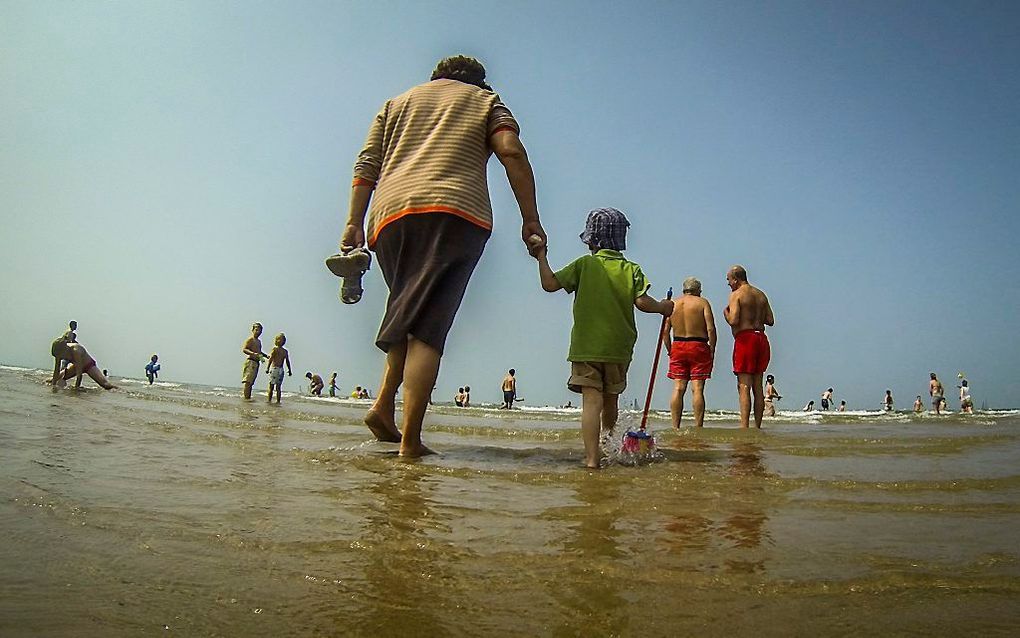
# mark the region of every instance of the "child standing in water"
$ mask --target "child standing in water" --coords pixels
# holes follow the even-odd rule
[[[338,388],[336,381],[338,376],[337,372],[332,372],[331,376],[329,380],[329,397],[336,397],[336,392]]]
[[[285,363],[288,377],[292,375],[291,364],[289,358],[289,352],[283,347],[286,342],[286,338],[284,333],[279,333],[274,339],[274,345],[268,357],[267,364],[269,379],[268,402],[272,402],[274,386],[276,390],[277,402],[280,405],[284,368]]]
[[[585,451],[585,465],[590,468],[599,468],[599,429],[611,432],[617,421],[619,396],[626,388],[627,373],[637,336],[634,308],[647,313],[668,316],[674,311],[671,300],[658,301],[646,294],[650,286],[639,265],[626,259],[621,252],[626,249],[626,234],[629,222],[621,211],[613,208],[591,210],[580,238],[589,248],[591,254],[580,257],[554,274],[547,259],[547,248],[539,237],[532,245],[532,253],[538,261],[541,285],[548,293],[562,289],[574,294],[572,331],[568,359],[571,363],[571,373],[567,383],[569,390],[582,394],[581,428]]]

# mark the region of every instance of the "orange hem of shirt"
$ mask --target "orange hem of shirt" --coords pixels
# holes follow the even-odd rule
[[[374,187],[377,182],[363,178],[358,177],[353,179],[352,186],[353,187],[361,185],[366,185]]]
[[[428,206],[426,207],[418,207],[405,209],[392,214],[380,221],[368,243],[370,249],[374,246],[381,230],[391,223],[409,215],[440,212],[454,215],[489,231],[493,230],[491,224],[486,224],[465,212],[453,208],[442,206]]]

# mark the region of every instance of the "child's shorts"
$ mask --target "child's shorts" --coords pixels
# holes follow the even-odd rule
[[[581,393],[583,387],[590,387],[609,394],[622,394],[627,385],[627,374],[630,363],[588,362],[571,362],[571,374],[567,383],[568,389],[574,392]]]
[[[270,367],[268,372],[269,374],[269,380],[271,385],[275,385],[282,386],[283,379],[284,375],[284,369],[281,365],[281,367]]]

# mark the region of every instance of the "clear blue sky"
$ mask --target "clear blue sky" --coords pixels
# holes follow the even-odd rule
[[[516,115],[537,176],[539,201],[556,268],[584,252],[578,238],[588,208],[615,205],[632,219],[628,256],[643,266],[658,296],[693,273],[704,281],[706,297],[720,310],[727,297],[724,270],[738,261],[770,296],[777,317],[772,368],[789,407],[798,407],[830,385],[854,407],[876,407],[888,386],[903,408],[924,391],[929,370],[952,382],[960,369],[969,375],[978,405],[1020,406],[1015,319],[1019,314],[1017,238],[1020,227],[1020,5],[1013,2],[679,2],[675,3],[303,2],[2,2],[0,6],[0,207],[5,247],[0,253],[0,362],[47,367],[49,342],[76,318],[80,340],[113,375],[139,376],[151,352],[160,353],[166,378],[237,387],[242,359],[239,349],[252,320],[287,334],[298,381],[306,370],[340,371],[341,386],[377,386],[383,357],[372,345],[386,292],[378,271],[371,271],[362,303],[344,307],[322,260],[335,249],[344,219],[352,166],[372,117],[386,99],[427,79],[438,58],[462,52],[485,62],[491,83]],[[535,266],[519,242],[519,215],[498,161],[491,160],[489,174],[497,224],[448,343],[436,399],[448,401],[459,385],[470,384],[476,400],[496,401],[504,369],[518,368],[522,395],[533,405],[576,399],[564,389],[571,299],[541,291]],[[657,317],[643,315],[627,397],[644,396]],[[710,407],[735,407],[728,332],[724,332],[708,394]],[[666,406],[667,379],[662,377],[655,404]]]

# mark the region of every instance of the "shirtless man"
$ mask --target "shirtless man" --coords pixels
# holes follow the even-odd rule
[[[833,402],[833,397],[834,391],[831,387],[824,391],[821,395],[821,406],[822,410],[829,411],[830,403]]]
[[[81,344],[67,340],[65,335],[52,342],[51,353],[55,360],[54,374],[51,383],[55,385],[62,384],[64,380],[75,377],[75,390],[80,388],[83,375],[87,375],[103,388],[108,390],[115,389],[114,385],[110,383],[97,365],[95,361]],[[61,369],[60,364],[62,360],[68,362],[66,368]]]
[[[748,283],[746,270],[741,265],[734,265],[727,273],[727,282],[732,292],[723,314],[734,335],[733,370],[736,376],[742,428],[748,428],[753,395],[755,426],[760,429],[764,411],[763,375],[767,368],[770,358],[770,346],[765,333],[765,326],[774,326],[774,316],[767,297],[763,292]]]
[[[930,374],[929,392],[932,398],[932,403],[933,409],[937,416],[941,414],[942,403],[944,396],[944,390],[942,384],[937,378],[936,373],[932,372]]]
[[[500,409],[513,409],[513,404],[516,394],[516,390],[515,369],[510,369],[502,381],[503,403]]]
[[[765,415],[772,417],[776,416],[775,403],[776,401],[781,400],[782,397],[775,386],[775,378],[772,374],[766,376],[765,393]]]
[[[710,378],[713,366],[717,337],[713,313],[710,303],[701,297],[702,283],[694,277],[688,277],[683,283],[683,295],[673,302],[673,311],[663,336],[664,346],[670,356],[667,377],[674,380],[674,389],[670,405],[673,428],[679,430],[682,417],[684,396],[689,381],[693,387],[693,407],[695,427],[703,427],[705,407],[704,391],[705,381]]]
[[[243,395],[246,400],[251,400],[252,388],[258,373],[260,362],[268,356],[261,350],[261,343],[259,338],[263,330],[262,324],[256,322],[251,326],[252,333],[243,344],[241,351],[247,358],[243,366],[242,373],[242,379]]]
[[[309,391],[311,395],[317,396],[321,396],[321,392],[324,387],[324,383],[320,375],[308,371],[305,376],[310,381]]]

